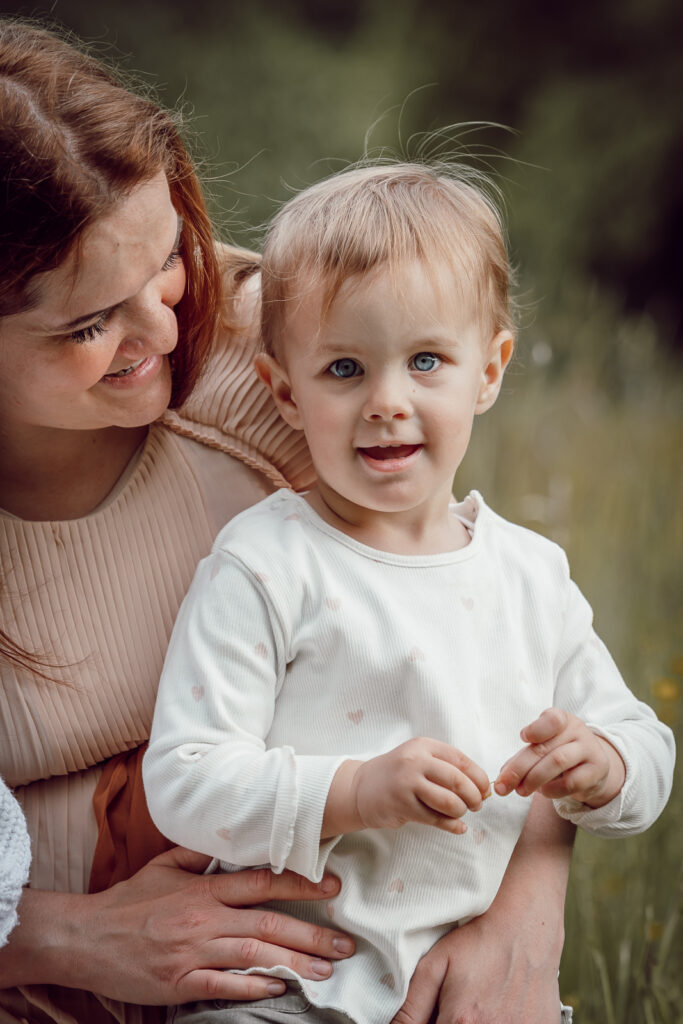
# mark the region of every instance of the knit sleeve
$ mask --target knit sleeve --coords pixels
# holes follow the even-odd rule
[[[276,695],[285,675],[290,645],[287,628],[274,608],[263,585],[233,555],[217,549],[200,564],[173,631],[160,683],[149,746],[143,762],[143,776],[150,812],[158,828],[173,841],[238,866],[271,865],[275,873],[287,868],[318,882],[336,839],[320,842],[321,827],[329,786],[344,756],[297,756],[292,746],[265,746],[274,713]]]
[[[22,888],[27,882],[30,863],[30,845],[24,817],[18,803],[4,782],[0,778],[0,947],[6,944],[10,933],[17,922],[17,907],[21,894]]]
[[[555,800],[555,807],[559,814],[581,827],[603,837],[641,833],[652,824],[663,810],[671,790],[674,760],[674,741],[672,731],[661,722],[647,705],[637,699],[626,685],[608,650],[593,630],[591,608],[574,583],[569,581],[569,596],[557,664],[555,704],[579,717],[595,732],[610,742],[622,757],[626,770],[625,784],[619,794],[605,806],[593,809],[571,798]]]
[[[164,425],[175,432],[226,452],[262,473],[277,487],[305,490],[314,482],[314,475],[307,446],[302,432],[293,430],[280,416],[270,394],[254,372],[253,361],[259,349],[258,313],[259,295],[259,278],[253,275],[244,285],[239,319],[245,326],[237,332],[225,325],[219,329],[210,360],[191,396],[180,410],[167,410],[162,419]]]

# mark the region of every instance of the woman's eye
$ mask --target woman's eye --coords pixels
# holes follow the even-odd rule
[[[331,374],[336,377],[345,379],[357,376],[362,373],[362,368],[355,360],[347,357],[339,359],[332,363],[328,369]]]
[[[166,271],[170,270],[181,259],[179,250],[174,250],[169,256],[166,260],[162,266],[161,270]]]
[[[411,361],[414,369],[421,372],[428,372],[437,368],[441,361],[435,354],[427,352],[421,352],[414,356]]]
[[[106,317],[101,317],[98,321],[84,328],[75,331],[70,335],[70,339],[77,343],[82,343],[90,341],[103,334],[106,328]]]

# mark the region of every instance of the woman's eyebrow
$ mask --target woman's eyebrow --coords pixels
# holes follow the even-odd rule
[[[110,313],[122,303],[119,303],[112,306],[85,314],[78,317],[72,321],[55,327],[50,329],[54,333],[68,332],[77,328],[82,324],[94,319],[98,319],[104,315]],[[176,252],[180,241],[184,221],[181,215],[177,215],[177,229],[171,252]]]
[[[93,319],[98,319],[105,314],[107,314],[117,307],[115,305],[107,308],[95,311],[81,316],[70,322],[51,329],[56,333],[59,332],[72,330],[84,323]]]

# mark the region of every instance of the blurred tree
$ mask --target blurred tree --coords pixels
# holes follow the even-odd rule
[[[3,3],[2,12],[50,16],[106,49],[112,44],[158,83],[163,100],[172,105],[181,97],[196,114],[194,126],[206,154],[214,210],[239,241],[253,238],[248,226],[265,220],[290,186],[299,187],[362,152],[364,132],[382,112],[401,105],[373,132],[372,143],[401,149],[400,136],[461,121],[486,120],[509,125],[519,133],[516,138],[484,135],[471,141],[473,150],[485,142],[504,147],[519,163],[495,165],[507,178],[515,254],[536,294],[559,303],[569,283],[594,281],[626,311],[651,316],[662,339],[683,343],[680,290],[682,209],[679,164],[683,143],[679,105],[683,82],[683,6],[676,0],[584,0],[552,5],[545,0],[491,0],[477,5],[458,0],[256,0],[248,5],[222,0],[148,0],[144,5],[127,0],[45,0],[44,6]]]

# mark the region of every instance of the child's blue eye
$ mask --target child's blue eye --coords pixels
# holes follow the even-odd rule
[[[334,377],[345,379],[351,378],[357,376],[362,373],[362,368],[354,359],[347,357],[336,360],[328,367],[329,371]]]
[[[414,356],[411,361],[414,369],[421,372],[428,372],[433,370],[440,364],[441,360],[435,354],[427,352],[421,352]]]

